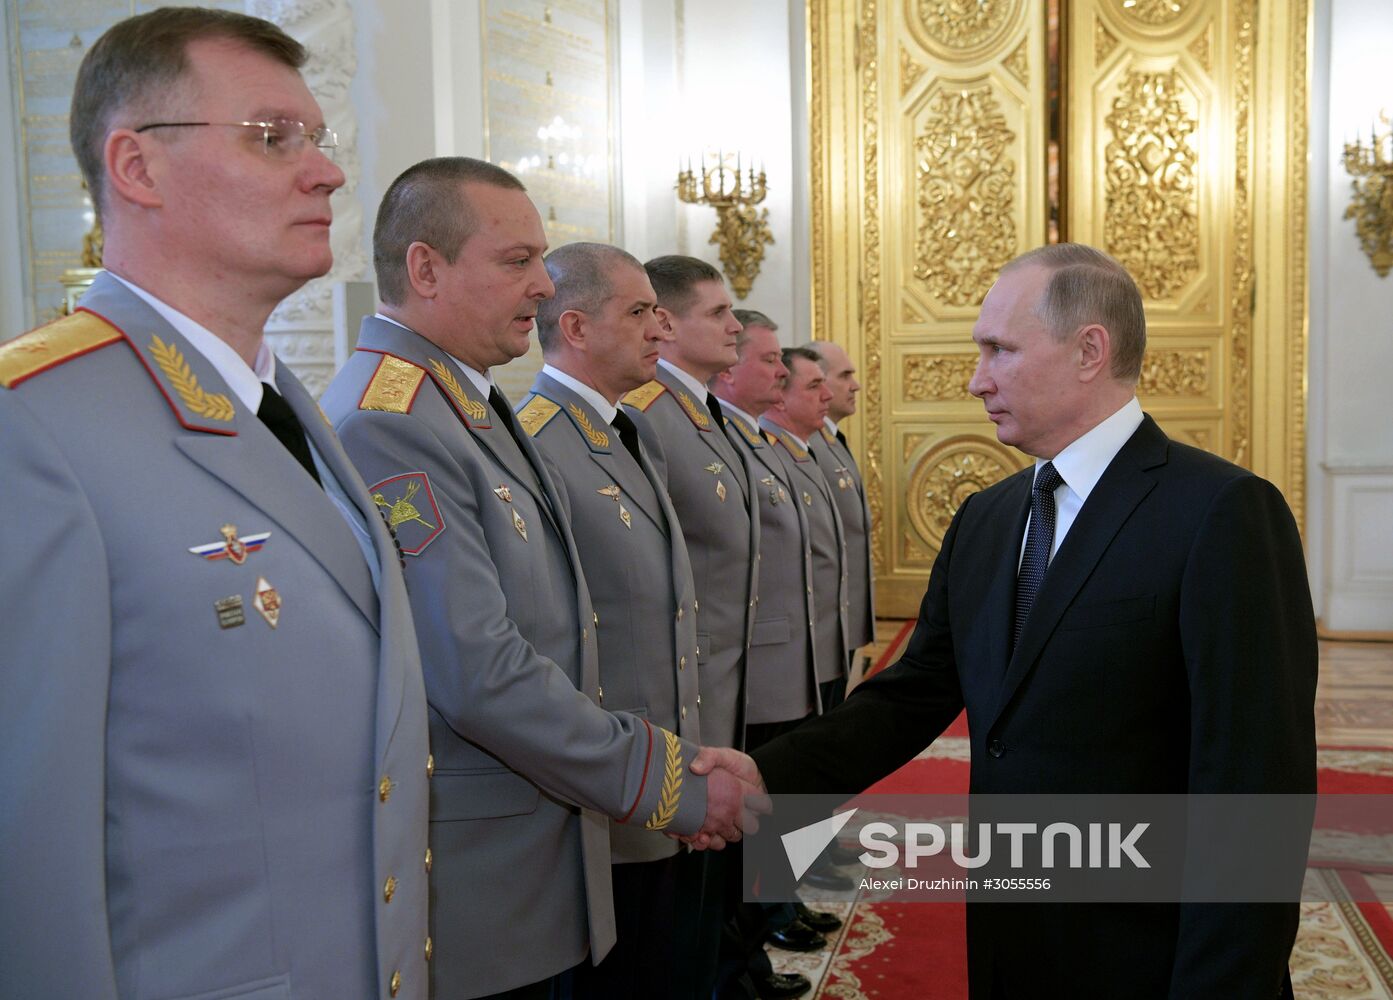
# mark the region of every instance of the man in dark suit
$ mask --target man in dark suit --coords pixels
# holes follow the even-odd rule
[[[1134,396],[1145,344],[1145,320],[1137,287],[1119,264],[1088,246],[1061,245],[1033,251],[1009,264],[985,299],[974,333],[981,359],[969,387],[984,403],[1001,441],[1036,457],[1037,464],[964,501],[944,539],[910,644],[897,665],[862,685],[837,709],[755,752],[756,762],[774,792],[855,792],[905,763],[967,707],[974,793],[1312,793],[1315,785],[1313,703],[1317,661],[1313,615],[1298,531],[1275,486],[1215,456],[1171,441],[1141,409]],[[968,919],[969,978],[974,997],[1268,998],[1291,995],[1286,965],[1299,918],[1296,904],[971,904]]]

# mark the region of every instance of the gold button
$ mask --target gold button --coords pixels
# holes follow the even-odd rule
[[[694,598],[693,605],[694,603],[694,611],[699,611],[699,602]]]
[[[435,768],[435,764],[433,754],[428,754],[426,765],[426,771],[428,779],[432,778]]]
[[[395,893],[397,886],[397,879],[393,876],[389,876],[386,880],[384,884],[383,896],[386,903],[390,903]]]
[[[599,703],[603,704],[603,689],[601,685],[597,689]]]
[[[584,642],[588,640],[588,629],[582,627],[582,641]]]
[[[682,620],[684,612],[683,608],[679,607],[676,614],[676,618],[679,622]]]
[[[428,963],[432,959],[433,953],[433,942],[430,936],[426,938],[424,950],[425,959]]]
[[[424,867],[426,872],[430,873],[433,861],[433,856],[431,848],[427,848],[424,857]]]
[[[378,785],[379,798],[381,803],[386,803],[390,796],[393,784],[389,776],[383,776]]]
[[[592,611],[592,623],[596,626],[598,626],[598,615]]]
[[[390,996],[396,997],[400,990],[402,979],[401,975],[399,971],[394,971],[390,980],[389,986]]]
[[[687,710],[685,705],[681,707],[680,715],[682,719],[685,719],[687,715]]]
[[[695,653],[699,658],[701,650],[699,646],[695,646]]]
[[[696,699],[696,703],[698,707],[701,705],[701,698],[700,694],[698,694]]]
[[[679,670],[685,669],[686,659],[685,655],[679,658]]]

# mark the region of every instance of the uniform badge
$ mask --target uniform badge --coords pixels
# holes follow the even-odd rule
[[[769,498],[772,506],[776,506],[781,502],[787,499],[786,495],[781,487],[777,487],[773,476],[761,478],[760,483],[768,487],[769,491]]]
[[[411,472],[388,478],[369,487],[373,501],[382,511],[397,538],[403,555],[417,556],[444,531],[445,525],[425,472]]]
[[[848,489],[852,483],[849,474],[849,468],[844,467],[837,467],[833,470],[839,477],[837,481],[839,489],[844,490]]]
[[[527,530],[525,522],[515,508],[510,508],[514,528],[525,542],[528,540]]]
[[[232,595],[213,602],[220,628],[227,629],[242,625],[245,621],[244,607],[241,595]]]
[[[229,523],[221,526],[222,541],[190,547],[188,551],[209,560],[227,559],[237,565],[244,564],[248,554],[259,550],[269,537],[270,531],[239,537],[235,525]]]
[[[812,496],[805,491],[802,495],[803,500],[806,506],[812,506],[813,500]]]
[[[722,502],[726,501],[728,491],[723,482],[718,479],[716,483],[715,492],[719,500]],[[712,463],[705,466],[705,470],[718,477],[723,470],[724,466],[720,463]]]
[[[512,495],[509,487],[505,484],[499,484],[501,485],[493,490],[494,494],[501,500],[508,503],[512,503]]]
[[[632,516],[621,501],[622,490],[616,485],[612,484],[595,491],[599,494],[613,500],[617,503],[620,520],[631,530],[632,526]]]
[[[276,589],[263,577],[258,577],[253,605],[272,629],[277,627],[281,610],[281,599]]]

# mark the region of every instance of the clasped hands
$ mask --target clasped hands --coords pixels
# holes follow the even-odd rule
[[[702,747],[690,765],[691,773],[707,776],[707,810],[703,826],[697,833],[676,838],[698,850],[708,849],[721,850],[729,843],[739,841],[744,832],[755,833],[758,829],[758,816],[771,813],[772,806],[757,766],[750,756],[732,748]]]

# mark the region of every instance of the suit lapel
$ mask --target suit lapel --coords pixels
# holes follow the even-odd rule
[[[1000,715],[1030,671],[1081,587],[1090,577],[1120,529],[1139,504],[1156,485],[1156,477],[1149,470],[1165,462],[1166,438],[1149,416],[1114,458],[1092,491],[1049,566],[1003,680],[1001,698],[996,715]],[[1014,598],[1015,566],[1007,576],[1011,584],[1006,601],[1002,636],[1009,636]],[[1023,528],[1013,535],[1017,545],[1011,556],[1017,555]],[[1029,488],[1027,484],[1025,502],[1028,511]],[[1029,485],[1033,478],[1025,476],[1022,481]]]

